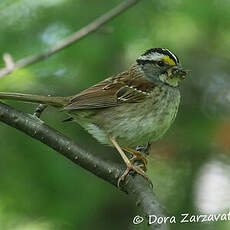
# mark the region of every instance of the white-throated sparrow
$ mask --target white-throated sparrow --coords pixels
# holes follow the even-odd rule
[[[133,65],[126,71],[106,79],[74,96],[66,97],[55,97],[25,94],[7,93],[0,93],[0,99],[8,99],[17,100],[47,104],[56,107],[61,107],[64,112],[68,113],[71,117],[91,134],[100,142],[107,145],[114,146],[118,151],[126,164],[127,168],[118,181],[123,180],[130,170],[133,170],[147,178],[145,172],[138,166],[133,165],[126,155],[123,150],[130,152],[136,156],[135,160],[140,159],[146,164],[146,160],[142,154],[130,148],[136,147],[135,146],[153,142],[162,136],[168,129],[175,119],[180,101],[180,93],[177,85],[185,78],[186,72],[180,65],[177,56],[167,49],[155,48],[147,51],[139,57]]]

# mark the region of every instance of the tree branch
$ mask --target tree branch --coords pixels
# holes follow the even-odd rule
[[[86,151],[69,138],[65,136],[36,117],[19,111],[7,105],[0,102],[0,121],[1,121],[17,129],[47,145],[73,162],[108,182],[116,186],[118,179],[125,169],[120,165],[105,161]],[[128,175],[123,185],[122,190],[130,195],[132,199],[141,210],[143,217],[145,217],[144,223],[146,224],[148,220],[148,215],[164,216],[163,213],[163,209],[157,200],[156,197],[148,183],[142,176],[136,174],[132,176]],[[165,224],[154,224],[146,226],[146,229],[168,230],[168,226]]]
[[[126,0],[128,1],[124,1],[119,5],[98,18],[89,24],[65,39],[61,41],[56,45],[55,45],[46,51],[39,54],[30,56],[26,58],[22,59],[18,61],[12,65],[7,65],[7,63],[6,62],[6,67],[2,69],[0,69],[0,78],[11,73],[17,69],[30,65],[34,63],[42,60],[45,59],[59,51],[69,46],[75,42],[85,37],[91,33],[95,31],[103,25],[129,8],[141,0]]]

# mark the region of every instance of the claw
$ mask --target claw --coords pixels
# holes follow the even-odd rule
[[[136,161],[140,161],[141,160],[142,162],[142,159],[140,159],[135,156],[131,158],[130,161],[133,165]],[[141,164],[137,165],[141,168],[142,168],[143,171],[146,171],[147,170],[147,166],[143,161],[143,164]]]
[[[147,159],[144,155],[139,152],[140,151],[135,150],[125,147],[121,147],[122,149],[136,156],[134,156],[134,157],[129,160],[133,163],[134,163],[134,162],[139,160],[143,162],[144,166],[144,169],[148,168],[147,167]]]
[[[127,163],[127,167],[123,174],[119,177],[118,181],[117,186],[120,187],[120,182],[124,180],[125,178],[125,177],[130,173],[128,172],[132,170],[141,175],[150,183],[151,187],[153,187],[153,185],[151,181],[143,170],[141,169],[142,165],[136,166],[132,165],[134,164],[129,163],[128,165]]]
[[[118,181],[117,186],[120,187],[120,182],[125,179],[125,178],[128,174],[130,170],[132,170],[141,175],[148,180],[148,181],[152,187],[153,187],[152,183],[141,167],[144,167],[141,165],[137,165],[137,166],[132,164],[122,149],[119,145],[114,137],[110,136],[110,140],[116,149],[117,149],[125,163],[127,167],[124,173],[119,177]],[[147,159],[139,152],[131,150],[128,148],[122,148],[129,152],[130,150],[138,159],[138,157],[142,159],[143,162],[145,167],[146,167],[147,161]],[[136,158],[132,160],[132,161],[136,161]]]

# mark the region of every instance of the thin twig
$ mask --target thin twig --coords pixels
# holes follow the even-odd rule
[[[39,54],[30,56],[26,58],[20,60],[15,63],[12,68],[8,68],[7,65],[4,69],[0,69],[0,78],[11,73],[17,69],[30,65],[34,63],[42,60],[69,46],[75,42],[85,37],[91,33],[95,31],[103,25],[129,8],[141,0],[128,0],[123,2],[119,5],[106,13],[89,24],[65,39],[61,41],[56,45],[47,50],[46,51]]]
[[[5,63],[6,68],[9,69],[13,69],[15,64],[10,54],[6,53],[3,55],[3,59]]]
[[[40,118],[40,117],[43,112],[48,106],[49,105],[43,104],[39,104],[36,108],[34,114],[32,114],[38,118]]]
[[[120,165],[100,159],[99,154],[90,153],[79,146],[72,140],[48,125],[36,117],[19,111],[11,107],[0,102],[0,121],[5,123],[40,141],[58,152],[76,164],[87,170],[110,183],[116,186],[117,184],[117,180],[124,170],[124,168]],[[146,225],[145,229],[158,230],[168,230],[168,224],[157,224],[147,225],[149,215],[154,215],[164,217],[164,212],[162,207],[158,201],[149,184],[142,176],[136,174],[132,176],[128,174],[122,188],[123,191],[129,194],[133,201],[139,208],[144,219],[144,221],[141,225]]]

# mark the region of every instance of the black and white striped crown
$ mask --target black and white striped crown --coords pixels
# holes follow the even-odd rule
[[[140,63],[144,61],[149,62],[153,61],[151,62],[157,61],[162,58],[166,56],[168,57],[176,63],[174,64],[178,64],[179,62],[179,60],[177,56],[169,50],[164,48],[153,48],[148,50],[137,59],[137,62],[141,62]]]

